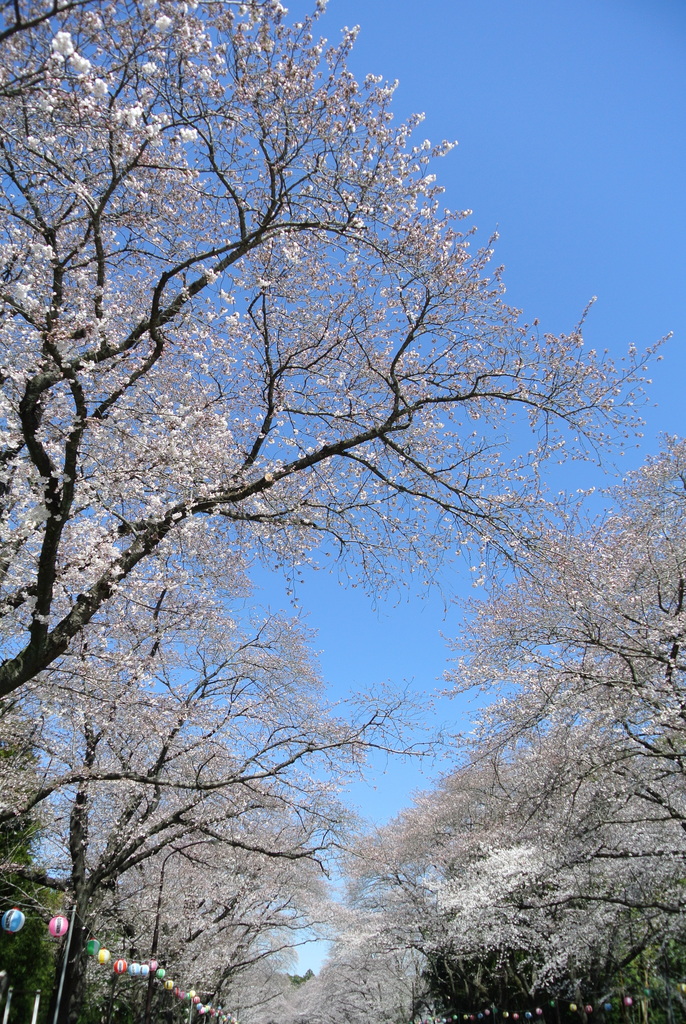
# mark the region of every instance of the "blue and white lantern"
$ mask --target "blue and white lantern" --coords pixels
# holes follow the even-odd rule
[[[148,964],[140,964],[140,976],[144,978],[148,977],[150,972],[150,968]]]
[[[25,921],[25,915],[17,908],[12,908],[4,913],[1,920],[1,926],[4,931],[11,933],[15,933],[19,931],[23,928]]]
[[[139,976],[141,972],[141,967],[140,963],[133,962],[128,965],[128,971],[129,975],[134,976]]]

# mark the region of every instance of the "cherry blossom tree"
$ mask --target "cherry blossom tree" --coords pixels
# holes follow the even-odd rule
[[[120,921],[119,934],[147,956],[152,944],[149,899],[169,855],[176,854],[168,870],[182,870],[196,893],[192,930],[175,953],[188,968],[203,962],[206,986],[220,990],[242,968],[292,945],[283,935],[302,932],[308,905],[302,894],[308,888],[314,901],[325,852],[342,841],[351,820],[336,794],[347,779],[360,772],[371,747],[399,751],[404,699],[389,693],[358,695],[350,708],[328,706],[303,633],[296,623],[275,617],[253,623],[253,632],[221,612],[221,599],[185,588],[138,615],[128,615],[89,644],[31,685],[0,715],[3,737],[12,738],[12,755],[2,759],[2,821],[32,814],[41,822],[40,862],[2,864],[5,871],[65,894],[83,925],[74,932],[66,978],[64,1013],[75,1020],[84,994],[87,932]],[[131,932],[132,912],[121,901],[132,888],[140,907],[139,925]],[[31,774],[22,770],[25,749],[32,750],[37,766]],[[269,861],[282,862],[287,866],[267,871]]]
[[[598,522],[588,524],[573,517],[559,530],[547,533],[520,580],[478,611],[467,639],[469,654],[457,670],[462,684],[501,688],[501,698],[484,714],[478,742],[494,750],[512,748],[519,740],[553,730],[562,736],[584,734],[597,766],[612,778],[611,787],[640,809],[637,819],[661,824],[666,844],[662,852],[669,857],[671,834],[677,841],[685,826],[684,781],[685,664],[683,656],[686,580],[686,446],[681,439],[667,439],[662,453],[632,475],[614,493],[615,507]],[[628,843],[623,856],[634,858],[639,852]]]
[[[270,1003],[288,982],[286,973],[296,962],[295,950],[309,933],[321,907],[326,903],[324,875],[315,860],[279,858],[190,836],[161,855],[144,862],[121,877],[115,892],[107,895],[98,913],[98,936],[133,960],[146,960],[152,954],[166,966],[167,977],[186,990],[192,986],[205,1002],[224,1007],[244,1019],[254,1019],[260,1003]],[[118,1002],[125,1002],[132,1019],[156,1020],[179,1004],[173,995],[154,982],[119,985]],[[108,1007],[112,978],[91,960],[86,971],[87,992],[81,1016],[100,1016]],[[188,1008],[181,1004],[179,1008],[185,1018]],[[149,998],[149,1014],[144,1010]]]
[[[347,556],[350,570],[377,588],[411,565],[421,585],[440,558],[474,539],[511,556],[525,547],[542,460],[563,456],[567,430],[574,436],[574,453],[594,453],[626,428],[621,402],[632,396],[644,359],[632,351],[623,370],[582,347],[581,330],[556,338],[525,327],[502,302],[497,272],[487,279],[490,251],[471,252],[458,214],[443,213],[430,161],[451,148],[408,141],[419,120],[394,125],[390,109],[392,88],[371,77],[359,85],[344,66],[355,32],[329,48],[315,37],[316,17],[288,25],[280,3],[70,2],[59,4],[17,1],[1,36],[3,116],[0,138],[2,285],[0,607],[3,622],[0,694],[8,694],[57,663],[131,606],[143,606],[167,586],[205,572],[208,562],[230,577],[241,560],[291,567],[318,555]],[[530,431],[520,453],[507,442]]]
[[[421,983],[417,990],[430,1013],[460,1014],[493,1005],[522,1011],[563,998],[594,1005],[622,994],[622,977],[641,963],[641,974],[652,973],[655,987],[664,988],[663,966],[683,940],[683,865],[686,848],[680,824],[647,813],[638,795],[619,785],[613,773],[618,757],[599,744],[595,729],[553,727],[538,739],[497,759],[478,758],[416,801],[415,806],[357,846],[350,868],[352,902],[359,919],[348,937],[344,931],[335,955],[344,958],[356,943],[377,951],[379,973],[385,974],[384,957],[403,948],[419,958]]]

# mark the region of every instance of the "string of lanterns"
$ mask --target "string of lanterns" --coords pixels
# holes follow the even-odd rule
[[[204,1004],[194,989],[182,990],[172,979],[167,977],[167,971],[153,958],[146,963],[130,962],[122,957],[116,957],[112,964],[113,972],[118,976],[127,975],[132,978],[153,979],[161,983],[164,989],[181,1001],[185,1001],[191,1004],[198,1014],[218,1018],[218,1024],[239,1024],[235,1016],[223,1012],[221,1007],[216,1008],[209,1004]],[[3,931],[12,934],[19,932],[25,924],[25,914],[18,908],[14,907],[4,913],[0,919],[0,926]],[[97,958],[97,962],[101,965],[108,964],[112,958],[111,951],[101,945],[97,939],[91,937],[86,944],[86,953]],[[56,915],[49,921],[48,930],[52,937],[59,938],[67,934],[69,927],[69,920],[61,915]]]
[[[495,1024],[495,1020],[498,1015],[504,1020],[514,1021],[543,1019],[544,1011],[543,1007],[537,1006],[532,1010],[511,1012],[493,1007],[473,1012],[443,1016],[431,1016],[423,1018],[415,1018],[408,1024],[449,1024],[460,1021],[467,1022],[482,1021],[486,1024]],[[634,1006],[634,998],[630,995],[623,995],[614,1003],[610,1001],[603,1001],[599,1006],[595,1007],[589,1003],[585,1004],[578,1004],[574,1002],[563,1004],[552,1000],[548,1003],[551,1008],[567,1006],[571,1013],[584,1013],[588,1016],[600,1009],[608,1013],[617,1005],[622,1005],[627,1008]],[[676,983],[676,990],[682,995],[686,995],[686,982]]]

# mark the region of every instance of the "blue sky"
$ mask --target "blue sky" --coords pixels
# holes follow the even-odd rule
[[[652,368],[653,386],[642,448],[626,455],[619,468],[634,468],[657,446],[660,433],[683,433],[686,374],[686,3],[681,0],[443,0],[421,5],[415,0],[330,0],[322,31],[333,41],[344,24],[362,28],[349,65],[359,78],[370,72],[399,80],[395,105],[398,118],[424,111],[420,137],[458,139],[459,145],[436,169],[449,209],[471,208],[482,240],[498,230],[497,263],[505,265],[506,298],[546,330],[561,332],[573,327],[591,296],[598,296],[585,329],[586,342],[620,356],[632,341],[642,347],[673,331],[662,361]],[[334,695],[379,679],[409,680],[418,692],[435,690],[447,661],[441,633],[454,636],[459,627],[460,609],[445,609],[438,594],[381,604],[376,610],[360,589],[343,589],[332,575],[310,573],[296,595],[312,626],[317,629],[322,668]],[[355,786],[351,797],[372,820],[384,821],[410,802],[412,789],[426,785],[442,764],[423,775],[414,766],[390,765],[367,785]],[[463,726],[468,706],[443,700],[434,714],[450,728]],[[454,575],[445,581],[453,591],[470,596],[469,580]],[[319,963],[317,950],[301,959],[302,970]],[[276,607],[280,600],[277,585],[262,596]]]

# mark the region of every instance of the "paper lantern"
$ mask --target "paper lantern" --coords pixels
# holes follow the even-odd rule
[[[678,983],[677,988],[680,992],[685,993],[686,993],[686,983]]]
[[[127,970],[128,974],[135,977],[140,975],[140,971],[141,967],[140,963],[136,962],[131,962],[128,966]]]
[[[171,991],[172,990],[174,986],[174,982],[170,979],[166,979],[164,982],[164,986],[165,990]]]
[[[528,1020],[532,1019],[532,1014],[530,1011],[526,1011],[525,1014],[525,1018]]]
[[[160,980],[164,979],[164,978],[166,974],[166,970],[163,968],[158,968],[155,972],[155,976]]]
[[[89,955],[97,955],[100,949],[100,944],[98,940],[92,938],[88,940],[86,946],[86,950]]]
[[[113,965],[113,972],[119,975],[126,973],[127,969],[127,961],[121,958],[116,960]]]
[[[201,1003],[200,997],[197,995],[193,995],[192,997],[193,1003],[197,1005]]]
[[[584,1010],[586,1014],[590,1014],[594,1011],[592,1005],[588,1004],[584,1006]]]
[[[603,1008],[606,1012],[608,1012],[612,1010],[612,1003],[608,1002],[604,1003]]]
[[[504,1010],[502,1016],[507,1019],[508,1017],[509,1019],[509,1012]]]
[[[519,1014],[516,1012],[512,1014],[512,1016],[514,1020],[518,1020],[519,1018]]]
[[[69,926],[67,918],[58,915],[52,918],[49,923],[49,932],[52,937],[60,937],[67,933]]]
[[[23,928],[25,921],[25,915],[17,908],[12,908],[4,913],[1,920],[1,926],[3,931],[10,933],[17,933]]]
[[[97,955],[99,964],[106,964],[111,959],[111,954],[109,950],[105,948],[100,948]]]
[[[158,963],[155,959],[151,959],[148,965],[151,972],[155,972],[156,971],[158,967]]]
[[[577,1011],[578,1008],[576,1003],[570,1003],[569,1006],[570,1011],[573,1012]]]
[[[192,989],[188,991],[188,995],[190,999],[193,999],[196,995],[196,991]]]
[[[535,1012],[537,1016],[540,1016],[544,1013],[543,1012],[542,1008],[538,1007],[535,1010]]]
[[[141,977],[145,978],[149,977],[150,969],[148,964],[140,964],[140,973]]]
[[[626,996],[623,1001],[625,1006],[630,1006],[633,1004],[633,1000],[631,996]]]

